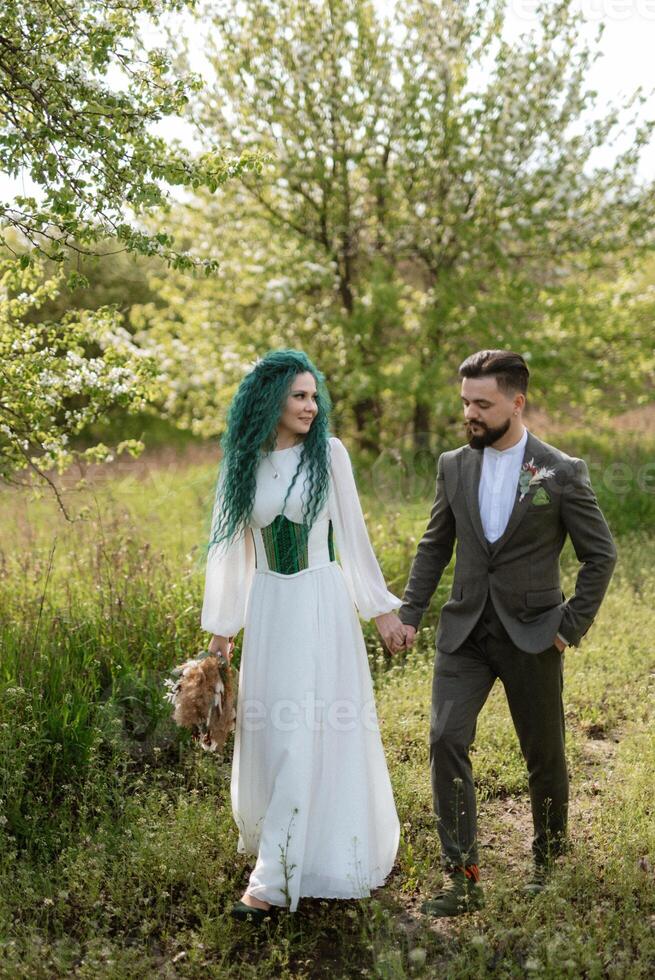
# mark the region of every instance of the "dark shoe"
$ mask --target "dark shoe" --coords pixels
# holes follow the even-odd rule
[[[435,897],[424,902],[421,907],[421,911],[425,914],[437,917],[454,916],[481,909],[484,905],[484,899],[482,887],[474,880],[470,878],[460,869],[449,873],[442,889]]]
[[[552,865],[544,864],[535,864],[530,879],[522,887],[522,892],[527,896],[535,896],[539,894],[543,891],[547,884],[552,871]]]
[[[241,921],[248,921],[254,924],[261,924],[267,921],[271,922],[277,911],[276,907],[272,906],[268,909],[263,909],[252,907],[241,901],[237,901],[232,907],[229,914],[234,918]]]

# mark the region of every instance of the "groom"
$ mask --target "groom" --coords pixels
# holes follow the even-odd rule
[[[444,890],[423,905],[423,911],[434,916],[455,915],[482,906],[476,834],[476,799],[469,754],[479,713],[497,677],[502,681],[527,767],[534,829],[533,845],[534,875],[525,888],[527,893],[539,892],[555,857],[565,849],[568,795],[563,702],[563,652],[568,645],[578,646],[594,620],[608,586],[617,557],[613,540],[591,486],[586,463],[546,444],[527,431],[522,421],[529,376],[528,366],[520,355],[506,350],[482,350],[468,357],[459,368],[468,445],[439,456],[436,495],[428,525],[418,546],[398,616],[405,625],[405,646],[409,646],[458,541],[451,596],[440,613],[433,684],[430,741],[431,780],[446,879]],[[574,592],[567,600],[560,586],[559,556],[568,533],[580,564]]]

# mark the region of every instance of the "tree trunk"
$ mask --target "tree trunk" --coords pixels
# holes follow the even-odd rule
[[[429,403],[423,399],[421,395],[418,395],[415,402],[413,417],[413,446],[415,451],[427,448],[431,448],[434,433],[431,430],[431,407]]]
[[[357,430],[359,446],[362,450],[376,455],[380,454],[380,425],[382,417],[382,408],[379,399],[373,395],[360,400],[354,404],[353,408]]]

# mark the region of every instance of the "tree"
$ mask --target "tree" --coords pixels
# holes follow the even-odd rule
[[[399,253],[418,265],[428,294],[416,374],[415,431],[431,427],[431,394],[471,348],[510,346],[551,367],[534,390],[553,411],[564,391],[564,406],[586,398],[579,380],[597,358],[587,325],[603,323],[605,339],[624,351],[629,334],[613,313],[611,290],[599,289],[599,282],[615,277],[653,248],[654,186],[643,186],[636,175],[641,151],[652,135],[654,122],[628,115],[645,100],[639,91],[623,104],[599,111],[597,95],[585,81],[595,51],[581,39],[581,17],[570,2],[541,3],[538,27],[512,46],[502,39],[501,5],[478,4],[469,14],[455,1],[412,0],[402,8],[403,31],[398,60],[404,108],[396,163],[403,213]],[[612,141],[624,125],[630,137],[626,148],[608,168],[594,165],[594,151]],[[553,384],[553,333],[558,334],[557,386]],[[564,344],[568,358],[560,360]]]
[[[48,466],[63,468],[75,458],[98,459],[110,451],[97,445],[75,454],[70,440],[114,405],[133,412],[154,399],[155,362],[136,347],[116,306],[101,305],[96,311],[70,310],[59,322],[48,317],[43,305],[62,303],[64,261],[71,253],[86,256],[105,249],[108,237],[119,249],[157,258],[177,269],[215,269],[214,258],[196,259],[190,250],[180,252],[167,229],[149,230],[145,217],[169,206],[171,186],[216,189],[229,178],[262,164],[258,153],[226,157],[215,143],[195,157],[153,133],[152,125],[166,115],[179,115],[201,83],[195,76],[175,77],[168,54],[160,49],[146,50],[138,29],[144,17],[156,25],[166,12],[178,13],[194,4],[190,0],[7,0],[0,12],[0,168],[9,175],[27,173],[40,189],[40,198],[22,195],[0,206],[0,224],[5,229],[0,244],[0,478],[10,480],[26,466],[47,479]],[[66,279],[70,289],[89,283],[76,269]],[[44,257],[60,266],[54,273],[44,267]],[[136,452],[139,446],[131,441],[120,446]]]
[[[28,314],[55,297],[62,284],[63,274],[46,279],[39,258],[23,269],[16,261],[0,260],[0,477],[8,482],[18,482],[19,471],[29,468],[52,486],[63,508],[62,498],[47,471],[56,466],[61,472],[75,459],[98,461],[110,457],[110,451],[105,445],[96,445],[74,453],[69,441],[91,423],[101,419],[108,408],[117,404],[129,411],[139,410],[152,399],[157,372],[157,362],[138,348],[122,325],[120,315],[109,306],[93,312],[72,310],[59,322],[26,323]],[[118,452],[125,450],[135,453],[141,448],[132,440],[118,445]]]
[[[218,269],[210,278],[181,272],[157,272],[148,282],[157,299],[132,305],[127,322],[142,349],[164,351],[166,380],[161,410],[179,425],[203,436],[216,436],[223,431],[227,406],[242,376],[263,353],[273,347],[300,347],[310,355],[327,377],[335,406],[334,423],[338,432],[351,427],[354,405],[373,392],[379,401],[382,419],[393,418],[396,425],[411,422],[411,406],[394,404],[398,363],[409,354],[397,326],[400,321],[410,325],[416,300],[414,292],[398,278],[391,278],[383,258],[369,269],[347,317],[334,299],[337,289],[334,266],[319,249],[314,250],[297,237],[279,230],[274,236],[242,187],[222,188],[211,196],[201,192],[196,202],[174,210],[167,223],[182,243],[189,241],[200,254],[211,251],[218,262]],[[381,350],[373,376],[361,368],[355,337],[369,335],[373,323]]]
[[[226,408],[243,375],[268,347],[297,346],[311,351],[315,344],[323,347],[325,369],[348,357],[338,325],[329,321],[329,305],[325,300],[334,282],[331,268],[310,260],[298,241],[268,235],[265,224],[249,215],[243,191],[237,188],[232,196],[222,188],[212,195],[200,193],[196,202],[171,212],[169,226],[181,243],[193,243],[197,255],[213,255],[219,266],[211,277],[183,272],[154,272],[148,284],[156,299],[131,306],[128,321],[135,340],[146,351],[158,352],[164,378],[158,409],[178,425],[206,438],[218,435],[224,430]],[[328,316],[321,318],[322,305]],[[220,236],[214,233],[220,223]]]
[[[376,450],[382,413],[380,393],[386,358],[392,358],[380,319],[364,316],[367,272],[386,261],[389,268],[393,245],[387,226],[390,203],[385,177],[391,148],[388,137],[398,107],[390,77],[392,44],[389,34],[382,29],[369,0],[338,0],[328,3],[249,1],[243,4],[223,0],[202,9],[203,23],[211,22],[207,54],[216,77],[191,113],[202,129],[242,151],[263,150],[276,158],[272,169],[240,176],[251,210],[264,218],[268,233],[301,244],[306,262],[324,267],[331,280],[333,318],[350,338],[356,331],[357,343],[348,345],[348,363],[352,387],[358,391],[350,403],[362,447]],[[290,294],[295,270],[289,266]]]
[[[156,25],[164,14],[193,7],[193,0],[6,0],[0,12],[0,169],[10,175],[28,174],[41,190],[41,200],[21,195],[12,203],[0,204],[0,223],[18,230],[33,247],[60,261],[69,249],[85,251],[97,241],[111,236],[129,250],[159,256],[179,267],[193,266],[193,258],[175,251],[171,237],[163,231],[149,234],[125,213],[128,208],[134,216],[169,204],[169,186],[214,187],[258,162],[251,154],[228,160],[215,144],[196,158],[154,133],[151,125],[167,115],[179,115],[202,84],[196,76],[175,77],[167,53],[157,47],[147,51],[139,33],[139,19],[146,16]]]
[[[202,10],[203,23],[212,22],[207,51],[215,76],[189,111],[204,131],[239,150],[265,149],[275,161],[260,173],[246,172],[224,192],[228,196],[244,188],[248,217],[267,228],[268,241],[295,242],[306,261],[323,265],[333,282],[322,291],[321,302],[330,294],[333,321],[340,321],[353,393],[351,407],[361,446],[377,453],[385,418],[383,393],[390,382],[414,399],[412,428],[417,443],[449,416],[454,400],[441,394],[452,387],[458,363],[473,349],[489,346],[514,346],[538,362],[547,362],[553,334],[549,313],[572,311],[571,320],[556,327],[569,355],[557,369],[573,403],[578,396],[580,367],[593,353],[588,331],[578,329],[586,304],[596,323],[602,314],[596,286],[653,248],[654,194],[636,178],[640,155],[653,130],[653,120],[636,121],[643,95],[601,111],[585,80],[595,51],[581,40],[580,19],[569,1],[541,4],[538,28],[512,47],[503,40],[503,3],[462,4],[456,0],[410,0],[396,8],[394,25],[380,20],[370,0],[219,0]],[[612,140],[623,127],[631,135],[626,148],[608,168],[594,165],[594,151]],[[404,298],[369,316],[373,281],[379,297],[382,269],[390,292]],[[287,270],[287,292],[296,304],[304,283],[300,258]],[[613,338],[624,343],[624,325],[611,315],[611,295],[603,290],[607,328],[614,323]]]

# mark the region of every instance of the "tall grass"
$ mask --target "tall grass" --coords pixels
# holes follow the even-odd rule
[[[652,498],[633,489],[618,502],[598,491],[619,540],[621,562],[600,617],[580,649],[565,654],[569,760],[577,799],[574,851],[562,864],[555,887],[528,909],[517,894],[515,876],[528,869],[526,774],[501,689],[494,690],[481,718],[473,758],[480,799],[488,900],[486,911],[436,930],[415,915],[417,901],[439,885],[437,836],[430,798],[426,747],[435,624],[450,578],[446,574],[413,654],[394,660],[384,653],[372,626],[365,627],[383,732],[402,828],[398,867],[387,887],[367,903],[308,902],[272,935],[252,938],[225,913],[247,878],[248,863],[236,853],[236,833],[229,807],[229,757],[222,765],[198,752],[173,725],[162,697],[162,681],[173,665],[204,642],[198,622],[202,585],[202,553],[216,468],[212,464],[152,470],[91,486],[73,501],[88,517],[69,526],[48,499],[31,501],[7,491],[2,498],[6,534],[0,556],[0,947],[0,977],[254,976],[578,976],[647,977],[655,964],[655,853],[651,786],[655,757],[653,725],[655,542],[642,515],[652,515]],[[373,542],[391,588],[401,592],[417,541],[426,524],[430,500],[382,499],[372,493],[364,501]],[[569,591],[577,567],[569,549],[563,561]],[[648,461],[643,447],[635,447],[637,466]],[[600,764],[589,747],[605,746]]]

